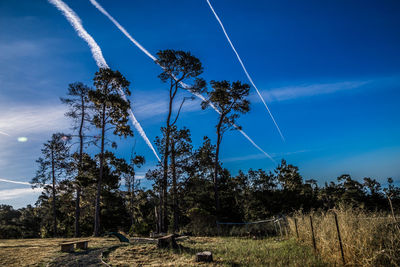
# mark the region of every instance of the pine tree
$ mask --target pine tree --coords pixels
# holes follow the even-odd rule
[[[95,74],[94,81],[95,90],[89,90],[89,100],[93,103],[94,109],[93,123],[95,127],[100,129],[100,143],[99,166],[99,175],[97,183],[97,191],[95,205],[94,228],[94,236],[100,236],[100,199],[104,168],[104,156],[106,141],[106,132],[112,129],[114,135],[127,137],[128,136],[134,136],[128,124],[128,109],[131,107],[129,101],[125,101],[121,96],[121,92],[127,96],[130,96],[129,85],[130,84],[120,72],[102,68]],[[116,148],[116,142],[111,145]]]
[[[202,108],[205,109],[212,103],[220,112],[216,129],[217,138],[216,147],[216,154],[214,166],[214,188],[215,204],[217,215],[217,220],[219,219],[220,207],[218,188],[219,153],[223,135],[228,130],[235,129],[234,124],[241,114],[247,113],[250,109],[250,103],[246,98],[249,94],[250,85],[246,84],[243,84],[239,81],[231,83],[227,81],[211,81],[212,90],[208,92],[207,91],[208,99],[202,103]]]
[[[36,161],[39,165],[39,168],[36,173],[35,177],[31,180],[31,184],[35,187],[39,186],[40,187],[46,186],[47,182],[51,180],[52,196],[53,227],[53,236],[57,236],[57,223],[56,200],[56,187],[57,183],[61,178],[65,178],[68,171],[69,165],[69,147],[67,146],[69,139],[69,137],[62,133],[57,133],[52,135],[52,138],[43,145],[42,156]]]

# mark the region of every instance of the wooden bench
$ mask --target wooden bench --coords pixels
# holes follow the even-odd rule
[[[88,249],[88,244],[89,240],[82,240],[80,241],[76,241],[60,243],[62,253],[63,252],[73,252],[75,244],[76,244],[76,249],[84,249],[84,250]]]

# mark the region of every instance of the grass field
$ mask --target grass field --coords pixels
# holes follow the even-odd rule
[[[68,238],[48,238],[46,239],[0,239],[0,266],[13,266],[17,267],[24,266],[46,266],[47,263],[66,253],[61,253],[59,243],[66,241],[73,241],[78,239]],[[90,240],[89,245],[90,248],[109,247],[120,243],[116,238],[86,238],[83,240]]]
[[[119,247],[111,252],[105,260],[112,266],[225,266],[327,266],[313,254],[311,249],[306,246],[298,245],[294,240],[276,241],[272,239],[255,240],[240,238],[218,238],[192,237],[184,241],[180,241],[181,249],[175,250],[157,249],[155,244],[133,244]],[[61,252],[58,244],[62,241],[77,239],[14,239],[10,240],[0,240],[0,266],[46,266],[47,263],[54,262],[58,258],[66,254]],[[89,248],[111,247],[119,244],[119,240],[112,238],[89,238],[90,242]],[[195,262],[195,253],[204,250],[212,251],[214,259],[213,264],[200,264]]]
[[[145,244],[121,247],[110,253],[107,260],[112,266],[212,266],[327,266],[313,255],[311,248],[298,245],[294,240],[278,241],[271,239],[254,240],[242,238],[200,237],[192,237],[184,241],[180,241],[181,249],[173,250],[163,250],[157,249],[155,245],[149,244]],[[195,253],[208,250],[213,253],[214,262],[210,264],[205,263],[201,264],[195,262]]]

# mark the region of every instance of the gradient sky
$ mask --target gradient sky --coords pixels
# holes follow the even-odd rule
[[[400,15],[400,1],[243,1],[213,0],[213,4],[255,83],[267,101],[286,139],[282,141],[263,105],[251,88],[251,111],[238,121],[248,135],[277,161],[283,158],[297,166],[305,179],[317,179],[321,184],[347,172],[359,180],[368,175],[384,184],[388,176],[400,181]],[[45,0],[0,0],[0,204],[9,204],[18,207],[34,203],[40,190],[32,191],[26,183],[33,177],[36,169],[35,161],[40,155],[41,146],[54,132],[69,131],[69,121],[63,117],[65,110],[58,97],[65,95],[69,83],[80,81],[92,86],[92,79],[97,67],[88,47],[58,10]],[[97,0],[102,6],[124,26],[131,35],[153,54],[162,49],[174,49],[189,50],[203,62],[205,80],[227,80],[248,82],[246,77],[205,0],[137,1]],[[165,122],[167,107],[167,87],[156,78],[161,69],[131,43],[111,22],[87,1],[64,0],[81,18],[85,28],[102,49],[105,58],[112,69],[118,69],[131,81],[132,109],[152,142]],[[240,169],[258,168],[272,170],[276,165],[257,150],[239,132],[228,132],[223,139],[221,157],[223,165],[235,174]],[[204,134],[215,140],[216,113],[212,110],[201,111],[198,100],[185,104],[179,125],[190,128],[195,148],[201,145]],[[140,171],[140,176],[156,164],[156,159],[136,131],[134,138],[122,140],[116,152],[118,156],[128,158],[132,150],[146,157],[147,163]],[[150,185],[144,179],[142,185]],[[19,182],[11,183],[3,179]]]

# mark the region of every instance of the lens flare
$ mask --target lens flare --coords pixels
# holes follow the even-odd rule
[[[17,140],[19,142],[27,142],[28,140],[28,138],[26,137],[18,137]]]

